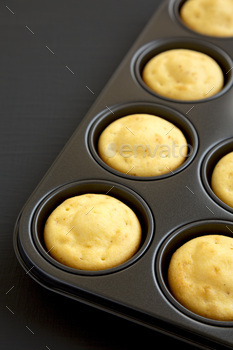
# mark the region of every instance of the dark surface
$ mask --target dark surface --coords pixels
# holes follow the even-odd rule
[[[36,284],[23,270],[18,263],[13,250],[12,237],[15,220],[24,203],[71,135],[157,7],[163,1],[147,0],[88,0],[84,1],[74,0],[33,0],[9,0],[0,2],[0,61],[1,91],[0,127],[1,181],[1,217],[0,254],[2,271],[0,284],[1,292],[0,348],[4,350],[25,349],[47,349],[54,350],[69,349],[118,349],[165,348],[179,346],[179,350],[193,348],[155,332],[102,312],[50,292]]]

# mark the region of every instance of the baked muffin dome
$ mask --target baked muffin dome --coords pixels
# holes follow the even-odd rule
[[[99,194],[84,194],[67,199],[62,203],[51,213],[46,222],[44,230],[44,241],[47,249],[53,258],[63,264],[73,268],[93,271],[111,268],[119,265],[125,262],[135,254],[140,246],[142,231],[140,223],[135,213],[127,205],[115,198],[107,195]]]
[[[100,136],[98,144],[98,151],[100,156],[105,163],[117,171],[127,174],[137,176],[148,177],[162,175],[171,172],[184,163],[188,152],[187,140],[181,130],[173,124],[166,120],[160,117],[148,114],[133,114],[118,119],[113,122],[104,130]]]
[[[211,181],[211,186],[214,193],[226,204],[233,208],[233,152],[230,152],[219,160],[214,169],[212,174]]]
[[[232,272],[233,266],[233,238],[217,234],[215,235],[206,235],[195,238],[182,245],[173,255],[171,259],[168,271],[168,279],[169,287],[173,295],[184,307],[197,314],[207,318],[223,321],[233,321],[233,276]]]
[[[233,36],[233,0],[187,0],[181,8],[180,13],[181,18],[186,25],[191,29],[196,32],[210,36],[221,37],[229,37]]]
[[[224,83],[224,78],[222,70],[216,61],[209,56],[201,52],[187,49],[174,49],[172,50],[165,51],[155,56],[147,62],[142,72],[142,77],[146,85],[152,90],[162,96],[173,99],[180,100],[196,100],[209,98],[222,90]]]

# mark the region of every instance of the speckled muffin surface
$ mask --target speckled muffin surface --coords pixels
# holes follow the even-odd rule
[[[233,36],[233,0],[189,0],[184,3],[181,9],[180,14],[181,18],[186,25],[191,29],[196,32],[210,36],[221,37],[229,37]]]
[[[152,90],[162,96],[165,97],[178,100],[196,100],[209,98],[222,90],[224,83],[224,78],[222,70],[216,61],[211,57],[201,52],[187,49],[173,49],[171,50],[165,51],[155,56],[148,61],[142,71],[142,77],[146,85]]]
[[[69,198],[62,203],[50,214],[45,225],[44,232],[44,239],[46,247],[52,257],[63,264],[73,268],[92,271],[108,269],[119,265],[125,262],[133,256],[137,251],[141,242],[142,231],[140,223],[135,213],[127,205],[115,198],[108,195],[90,193]]]
[[[172,172],[184,163],[186,159],[189,150],[186,139],[183,133],[178,127],[161,117],[148,114],[132,114],[116,120],[109,125],[102,133],[99,139],[98,146],[98,152],[103,161],[112,168],[120,172],[131,175],[145,177],[157,176]]]
[[[233,208],[233,152],[230,152],[219,160],[214,169],[212,174],[211,181],[211,186],[215,194],[226,204]]]
[[[233,321],[233,276],[232,272],[233,268],[233,238],[217,234],[215,235],[207,235],[195,238],[182,245],[173,255],[171,259],[168,271],[168,279],[169,287],[174,297],[184,306],[191,311],[206,318],[222,321]]]

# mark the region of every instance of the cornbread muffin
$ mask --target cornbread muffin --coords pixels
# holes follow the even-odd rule
[[[142,72],[142,77],[146,85],[155,92],[165,97],[180,100],[192,100],[205,99],[218,93],[223,88],[224,82],[224,77],[221,69],[214,59],[203,53],[187,49],[173,49],[160,53],[147,62]]]
[[[179,248],[173,255],[171,259],[168,271],[168,280],[170,289],[174,297],[184,306],[188,309],[197,314],[211,319],[225,321],[233,321],[233,238],[216,234],[218,235],[207,235],[195,238],[189,241]]]
[[[148,177],[162,175],[171,172],[177,168],[185,161],[188,150],[187,142],[181,130],[171,123],[160,117],[147,114],[132,114],[116,120],[107,127],[102,133],[99,139],[98,146],[98,152],[103,161],[111,167],[123,173],[136,176]]]
[[[184,3],[181,9],[180,14],[181,18],[186,25],[191,29],[199,33],[211,36],[220,37],[226,37],[233,36],[233,0],[189,0]]]
[[[212,189],[217,196],[226,204],[233,208],[233,152],[230,152],[222,158],[219,161],[216,165],[213,172],[211,179],[211,185]]]
[[[49,253],[55,259],[63,264],[73,268],[85,270],[101,270],[111,268],[123,263],[132,257],[138,249],[141,241],[141,227],[138,219],[134,212],[126,205],[122,202],[108,195],[96,194],[84,194],[67,199],[54,210],[47,220],[44,230],[44,242]]]

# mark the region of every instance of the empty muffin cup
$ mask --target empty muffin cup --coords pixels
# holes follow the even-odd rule
[[[144,201],[134,191],[117,184],[98,180],[96,181],[82,181],[65,185],[51,193],[40,205],[36,212],[33,222],[33,238],[38,249],[42,255],[54,265],[64,270],[75,273],[92,275],[113,272],[129,265],[140,257],[148,246],[153,234],[153,220],[150,210]]]
[[[105,110],[94,122],[89,134],[89,146],[92,153],[98,162],[107,169],[121,176],[142,180],[160,179],[174,174],[180,171],[189,164],[195,155],[198,144],[196,132],[191,123],[180,113],[167,107],[149,103],[142,103],[138,102],[110,107],[114,113]]]

